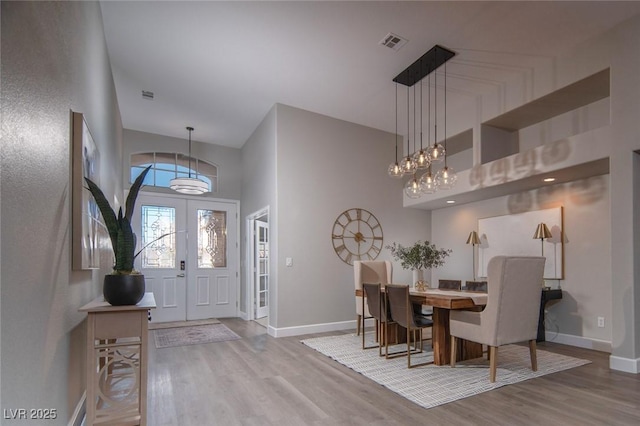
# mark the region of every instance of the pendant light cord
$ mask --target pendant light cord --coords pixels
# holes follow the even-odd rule
[[[195,129],[192,127],[187,127],[187,129],[189,132],[189,156],[188,160],[189,168],[188,177],[191,178],[191,132]]]
[[[398,85],[399,84],[395,83],[395,163],[398,164]]]
[[[447,65],[445,61],[444,68],[444,79],[445,77],[444,86],[444,146],[445,153],[444,158],[444,167],[447,168],[447,69]]]

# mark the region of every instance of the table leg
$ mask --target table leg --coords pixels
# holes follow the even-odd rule
[[[433,307],[433,328],[432,335],[434,363],[436,365],[445,365],[449,363],[451,350],[450,346],[449,309]]]

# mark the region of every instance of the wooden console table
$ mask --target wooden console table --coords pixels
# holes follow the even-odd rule
[[[152,292],[147,292],[137,305],[113,306],[105,302],[102,295],[79,309],[88,314],[87,339],[87,408],[86,425],[110,424],[127,425],[146,425],[147,387],[148,319],[148,312],[157,306]]]

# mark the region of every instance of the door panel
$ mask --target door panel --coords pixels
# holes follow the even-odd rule
[[[260,221],[255,221],[255,257],[254,261],[255,273],[254,281],[255,285],[255,318],[257,319],[266,317],[268,315],[269,285],[269,230],[268,223]]]
[[[188,263],[191,273],[188,279],[187,300],[187,319],[191,320],[209,318],[233,317],[237,315],[237,263],[237,208],[235,203],[189,200],[187,206],[189,236],[193,236],[189,241],[190,248],[195,255],[189,257]]]
[[[136,261],[136,268],[145,275],[146,291],[153,291],[157,307],[152,313],[152,322],[181,321],[186,318],[186,286],[185,271],[180,270],[180,260],[184,259],[186,251],[186,222],[185,218],[186,208],[184,200],[168,198],[164,199],[140,194],[134,213],[134,231],[138,237],[139,241],[138,247],[143,248]]]

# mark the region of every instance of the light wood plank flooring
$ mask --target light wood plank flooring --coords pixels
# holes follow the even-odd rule
[[[148,425],[226,425],[295,425],[529,425],[640,425],[640,376],[612,371],[608,369],[608,354],[546,342],[539,344],[539,348],[591,360],[592,364],[531,380],[427,410],[420,407],[300,343],[301,338],[323,335],[301,336],[277,339],[267,336],[265,328],[253,322],[236,319],[222,319],[223,323],[241,336],[241,340],[201,345],[156,349],[150,339],[149,364]]]

